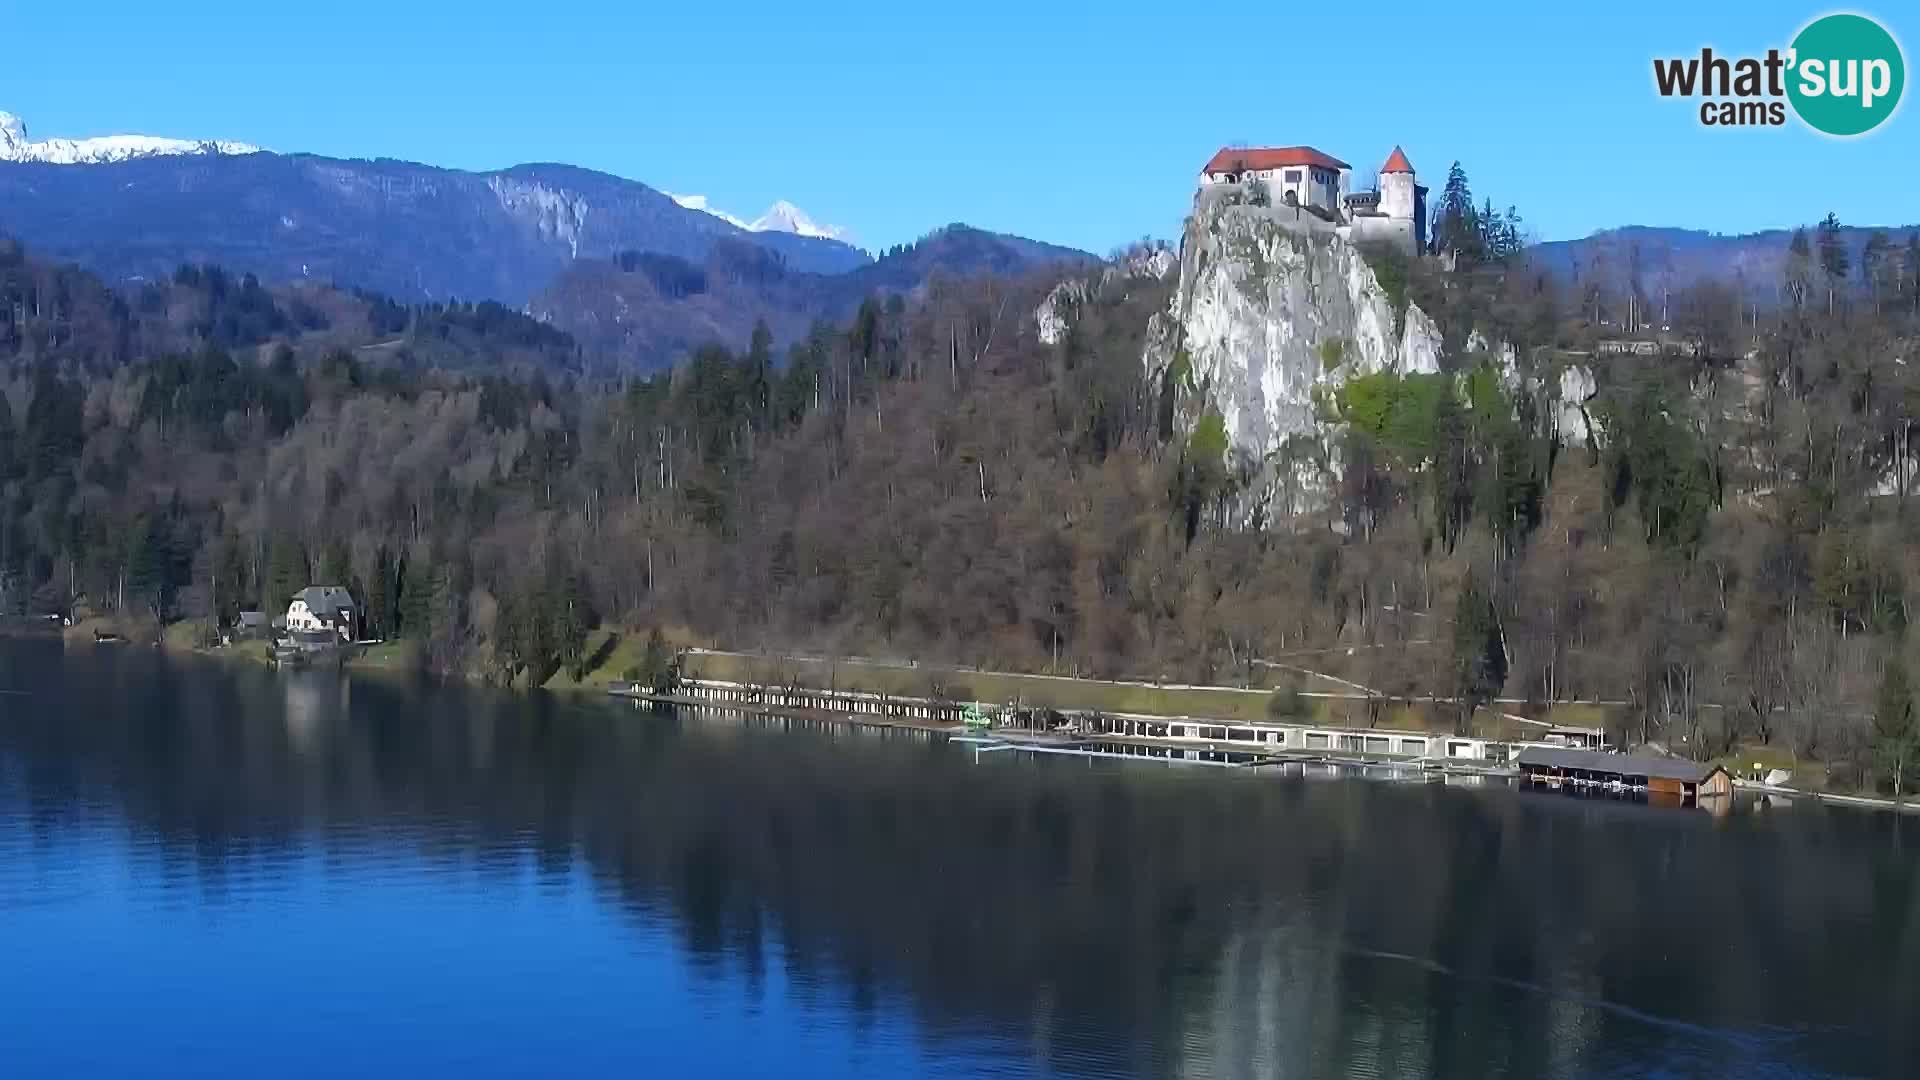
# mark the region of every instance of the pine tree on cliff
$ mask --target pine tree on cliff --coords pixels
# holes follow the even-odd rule
[[[1819,224],[1817,234],[1820,267],[1826,279],[1829,296],[1829,315],[1833,312],[1837,292],[1841,283],[1847,278],[1850,267],[1850,258],[1846,243],[1841,233],[1841,225],[1835,214],[1830,212]]]
[[[1478,260],[1481,255],[1481,232],[1478,212],[1474,204],[1467,176],[1460,162],[1456,161],[1451,166],[1441,198],[1434,229],[1434,249],[1436,253],[1453,254],[1458,258],[1470,262]]]

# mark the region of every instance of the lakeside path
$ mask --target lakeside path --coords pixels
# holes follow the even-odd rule
[[[940,697],[1033,708],[1252,723],[1287,722],[1346,728],[1377,728],[1454,735],[1449,700],[1429,695],[1398,697],[1364,693],[1346,679],[1298,668],[1302,686],[1197,684],[996,671],[886,659],[785,654],[690,648],[681,653],[688,677],[758,685],[799,685],[925,698]],[[1556,703],[1535,716],[1522,715],[1526,703],[1502,700],[1477,708],[1469,734],[1492,740],[1525,740],[1547,726],[1599,728],[1605,724],[1608,706],[1592,703]],[[1296,714],[1281,717],[1274,713],[1276,692],[1296,697]]]

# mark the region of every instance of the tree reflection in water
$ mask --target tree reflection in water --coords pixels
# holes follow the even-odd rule
[[[713,717],[657,713],[618,703],[188,662],[143,653],[9,644],[0,649],[0,684],[33,693],[0,701],[0,808],[16,802],[43,841],[54,842],[84,805],[103,805],[156,842],[203,903],[238,862],[270,874],[276,852],[317,849],[487,875],[529,863],[555,884],[579,877],[638,924],[669,924],[690,970],[760,988],[774,973],[792,995],[842,995],[855,1019],[888,1003],[906,1007],[929,1043],[989,1033],[1045,1068],[1072,1073],[1568,1075],[1769,1068],[1880,1074],[1919,1051],[1910,1021],[1920,963],[1920,837],[1910,820],[1805,806],[1725,817],[1531,793],[1261,776],[1235,771],[965,752],[929,739],[838,731],[793,733]]]

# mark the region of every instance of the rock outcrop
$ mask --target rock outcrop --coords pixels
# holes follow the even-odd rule
[[[1156,388],[1173,379],[1187,394],[1182,416],[1189,426],[1208,413],[1218,415],[1227,438],[1230,464],[1252,483],[1245,491],[1249,510],[1271,505],[1281,496],[1299,508],[1322,500],[1339,462],[1339,428],[1328,408],[1338,389],[1352,379],[1377,373],[1428,374],[1441,372],[1448,341],[1434,318],[1406,297],[1403,267],[1383,281],[1372,255],[1350,241],[1334,225],[1290,206],[1252,206],[1237,187],[1223,185],[1200,192],[1180,249],[1178,286],[1167,314],[1148,331],[1144,372]],[[1583,405],[1594,393],[1592,372],[1580,366],[1545,374],[1522,364],[1513,346],[1473,330],[1455,343],[1462,355],[1449,358],[1448,370],[1483,359],[1497,367],[1507,391],[1533,399],[1563,441],[1583,444],[1590,432]]]
[[[1330,449],[1333,441],[1318,401],[1352,377],[1379,372],[1430,373],[1440,371],[1442,333],[1431,317],[1384,286],[1362,252],[1322,222],[1297,215],[1293,208],[1248,206],[1227,189],[1203,191],[1187,224],[1181,247],[1179,284],[1165,325],[1149,333],[1147,375],[1158,384],[1171,365],[1198,395],[1200,408],[1220,415],[1236,465],[1266,477],[1258,487],[1271,488],[1278,456],[1300,439]]]
[[[1130,280],[1165,280],[1177,269],[1178,259],[1174,252],[1163,246],[1142,246],[1130,251],[1103,269],[1097,278],[1077,277],[1064,280],[1053,288],[1034,312],[1038,338],[1044,344],[1055,345],[1064,338],[1080,307],[1089,302],[1102,290]]]

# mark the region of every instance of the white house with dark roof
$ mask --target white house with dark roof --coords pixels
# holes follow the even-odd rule
[[[291,631],[328,631],[336,633],[344,640],[353,640],[357,626],[357,606],[349,590],[342,586],[309,586],[295,595],[290,604],[285,617],[285,627]]]

